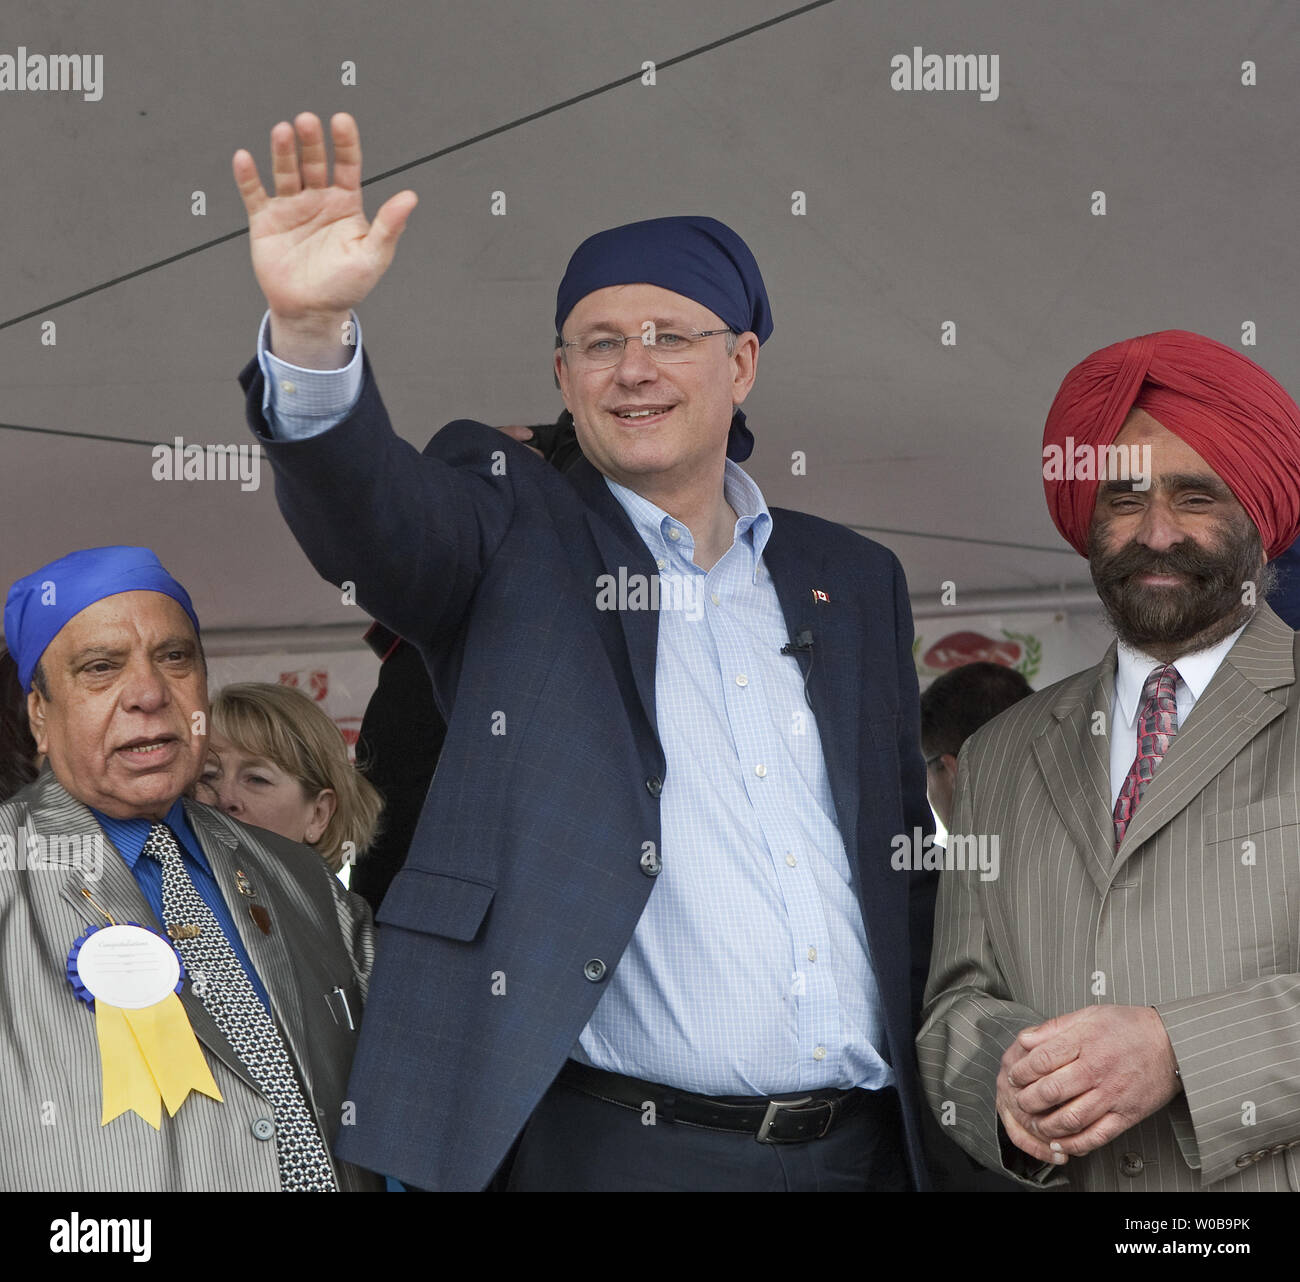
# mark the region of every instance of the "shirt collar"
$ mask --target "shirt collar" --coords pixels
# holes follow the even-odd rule
[[[91,808],[92,813],[132,872],[141,855],[150,830],[155,821],[147,818],[120,819],[111,817]],[[163,819],[177,837],[185,851],[207,871],[211,870],[200,845],[189,827],[184,811],[183,800],[178,797]]]
[[[1162,662],[1120,641],[1117,648],[1116,694],[1119,714],[1124,724],[1132,727],[1135,723],[1139,702],[1146,681],[1153,669],[1164,666]],[[1226,655],[1245,628],[1245,624],[1213,647],[1182,656],[1174,662],[1181,682],[1190,692],[1193,700],[1199,699]]]
[[[624,509],[637,532],[662,569],[664,562],[679,554],[689,561],[693,558],[694,541],[687,527],[641,495],[606,476],[605,481],[614,497]],[[759,487],[737,463],[729,459],[725,462],[724,497],[737,516],[733,541],[748,543],[754,554],[754,576],[772,527],[772,518]],[[677,539],[670,535],[673,530],[677,532]]]

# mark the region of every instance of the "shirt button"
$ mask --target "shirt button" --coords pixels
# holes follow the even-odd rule
[[[785,861],[788,866],[794,868],[798,862],[792,853],[788,853],[785,857]]]
[[[720,604],[720,596],[716,592],[711,594],[711,601],[715,606]]]
[[[654,797],[658,797],[662,794],[663,785],[662,780],[656,776],[652,776],[646,780],[646,786],[649,793]]]
[[[280,385],[282,391],[289,395],[295,394],[297,390],[295,382],[289,381],[283,381]]]
[[[738,674],[735,679],[736,684],[741,687],[747,686],[749,682],[747,675],[743,674]]]
[[[679,541],[681,536],[679,530],[675,527],[668,530],[668,537],[673,541]]]
[[[807,951],[807,957],[810,962],[815,962],[817,959],[817,951],[815,947],[810,946]]]
[[[820,1061],[825,1058],[827,1052],[825,1047],[819,1045],[813,1050],[813,1058]]]
[[[640,857],[639,863],[644,874],[650,877],[656,877],[662,869],[662,863],[656,851],[651,850],[643,853]]]
[[[606,972],[606,965],[601,959],[591,959],[584,965],[584,975],[586,979],[592,982],[599,982],[604,976]]]
[[[664,558],[658,558],[656,562],[657,566],[661,570],[665,568],[667,564],[667,560]]]
[[[251,1131],[254,1137],[262,1142],[273,1138],[275,1130],[273,1122],[267,1118],[258,1118],[251,1124]]]
[[[766,777],[767,771],[767,767],[763,764],[759,763],[755,768],[755,774],[761,778]]]

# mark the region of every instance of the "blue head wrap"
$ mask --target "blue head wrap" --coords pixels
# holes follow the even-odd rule
[[[644,283],[670,290],[704,305],[737,333],[752,331],[762,344],[774,330],[768,298],[756,260],[742,238],[720,221],[702,216],[675,216],[642,221],[599,232],[585,240],[573,254],[557,292],[556,333],[561,334],[565,320],[579,300],[595,290],[616,285]],[[735,408],[728,443],[727,456],[741,462],[751,454],[754,440],[741,409]]]
[[[167,572],[152,551],[142,547],[114,546],[75,551],[16,581],[8,591],[4,613],[4,638],[16,664],[23,691],[30,691],[32,675],[43,653],[60,630],[78,613],[106,597],[137,590],[155,591],[170,597],[181,605],[199,634],[199,625],[188,593]]]

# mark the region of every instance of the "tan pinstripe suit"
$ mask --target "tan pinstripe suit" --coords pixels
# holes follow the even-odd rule
[[[54,868],[0,871],[0,1190],[279,1190],[275,1140],[258,1138],[253,1126],[273,1113],[186,981],[181,998],[224,1102],[193,1094],[157,1132],[132,1112],[100,1127],[101,1083],[94,1014],[74,994],[64,972],[68,949],[87,925],[105,920],[79,891],[84,885],[113,919],[158,927],[138,884],[87,808],[68,794],[47,767],[37,780],[0,807],[0,834],[25,845],[27,833],[81,839],[101,835],[106,853],[101,879],[84,878],[71,841],[50,853]],[[356,1034],[332,1014],[325,994],[342,987],[357,1023],[373,957],[373,927],[367,905],[343,889],[316,853],[268,832],[246,826],[207,806],[186,802],[186,814],[233,914],[245,947],[272,1001],[278,1022],[329,1141],[337,1134]],[[272,919],[269,936],[255,926],[235,885],[235,869],[243,870]],[[382,1188],[378,1178],[336,1160],[341,1189]]]
[[[1295,657],[1298,636],[1262,606],[1202,693],[1150,784],[1118,852],[1114,851],[1107,734],[1114,694],[1115,646],[1101,663],[1015,705],[971,738],[962,750],[953,820],[954,833],[999,835],[1000,871],[995,881],[967,872],[945,872],[941,879],[932,965],[918,1050],[926,1096],[958,1142],[985,1165],[1002,1170],[994,1100],[1000,1057],[1022,1027],[1099,1002],[1157,1007],[1182,1072],[1185,1093],[1105,1147],[1055,1170],[1015,1151],[1012,1174],[1086,1190],[1300,1190],[1300,706]]]

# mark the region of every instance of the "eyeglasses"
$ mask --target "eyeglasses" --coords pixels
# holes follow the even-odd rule
[[[656,364],[672,364],[688,362],[694,359],[694,347],[703,340],[716,335],[735,333],[729,328],[707,331],[690,330],[682,332],[656,331],[648,329],[645,334],[623,335],[600,331],[579,335],[569,341],[557,337],[556,346],[567,351],[571,350],[576,364],[586,368],[597,369],[614,367],[622,361],[628,341],[641,342],[652,359]]]

